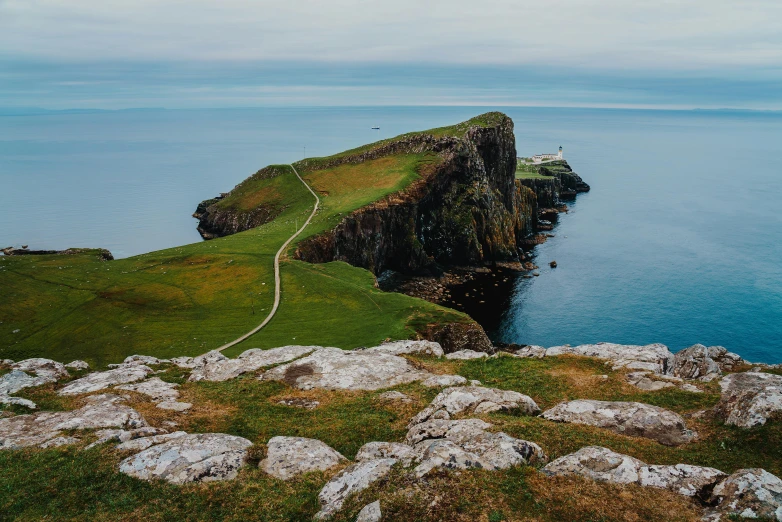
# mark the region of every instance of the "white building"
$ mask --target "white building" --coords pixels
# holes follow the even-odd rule
[[[563,150],[562,146],[560,146],[557,154],[544,154],[536,155],[532,156],[533,163],[541,163],[547,161],[559,160],[563,159]]]

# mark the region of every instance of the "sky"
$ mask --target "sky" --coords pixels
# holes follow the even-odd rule
[[[47,109],[163,107],[170,108],[306,105],[504,105],[667,108],[737,108],[782,110],[782,3],[778,0],[544,0],[398,0],[382,2],[371,0],[0,0],[0,108],[42,107]]]

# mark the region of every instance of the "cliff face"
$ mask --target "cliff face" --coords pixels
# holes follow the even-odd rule
[[[244,208],[224,204],[224,197],[232,193],[201,201],[193,215],[199,222],[197,229],[204,239],[211,239],[233,234],[259,226],[273,220],[284,209],[279,205],[269,201],[259,201],[257,205]],[[259,171],[233,190],[241,190],[243,184],[259,182],[273,178],[279,173],[279,169],[268,167]]]
[[[534,192],[515,181],[516,152],[512,120],[504,115],[493,115],[492,125],[469,127],[463,136],[420,141],[417,145],[439,153],[441,160],[433,169],[404,191],[362,208],[345,217],[333,230],[300,243],[296,254],[299,259],[314,262],[338,260],[366,268],[378,274],[387,269],[408,273],[436,273],[441,266],[490,264],[496,261],[518,261],[518,241],[532,232],[536,207]]]
[[[538,207],[542,209],[558,207],[562,201],[573,199],[577,193],[588,192],[590,188],[579,175],[572,171],[571,167],[563,160],[539,166],[538,173],[549,178],[526,178],[519,180],[523,185],[531,189],[536,195]]]

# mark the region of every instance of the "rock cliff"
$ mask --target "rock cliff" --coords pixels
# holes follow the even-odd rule
[[[377,274],[389,269],[404,273],[437,273],[446,265],[483,265],[503,261],[518,261],[519,240],[532,233],[535,219],[536,205],[534,192],[515,180],[516,153],[512,119],[500,113],[491,113],[480,117],[485,124],[469,125],[461,136],[433,137],[425,133],[393,144],[392,150],[375,149],[373,154],[429,150],[438,154],[440,159],[436,166],[402,192],[383,199],[349,214],[332,230],[301,243],[296,253],[297,258],[311,262],[344,261],[370,270]],[[346,157],[339,161],[362,161],[364,157]]]

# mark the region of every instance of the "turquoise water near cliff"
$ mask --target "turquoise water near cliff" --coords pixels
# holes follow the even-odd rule
[[[581,195],[554,230],[555,237],[536,249],[541,277],[511,281],[509,305],[486,325],[496,341],[547,345],[606,341],[642,344],[659,341],[676,350],[695,343],[721,344],[753,361],[782,362],[782,161],[782,113],[698,112],[525,108],[499,108],[514,118],[519,155],[553,151],[561,144],[572,167],[593,187],[590,193]],[[165,110],[0,115],[0,246],[29,244],[31,248],[104,247],[121,257],[200,240],[190,215],[198,202],[228,189],[266,164],[295,161],[303,156],[325,155],[396,134],[458,122],[490,109],[462,107],[364,108]],[[557,269],[548,269],[550,259],[559,262]]]

